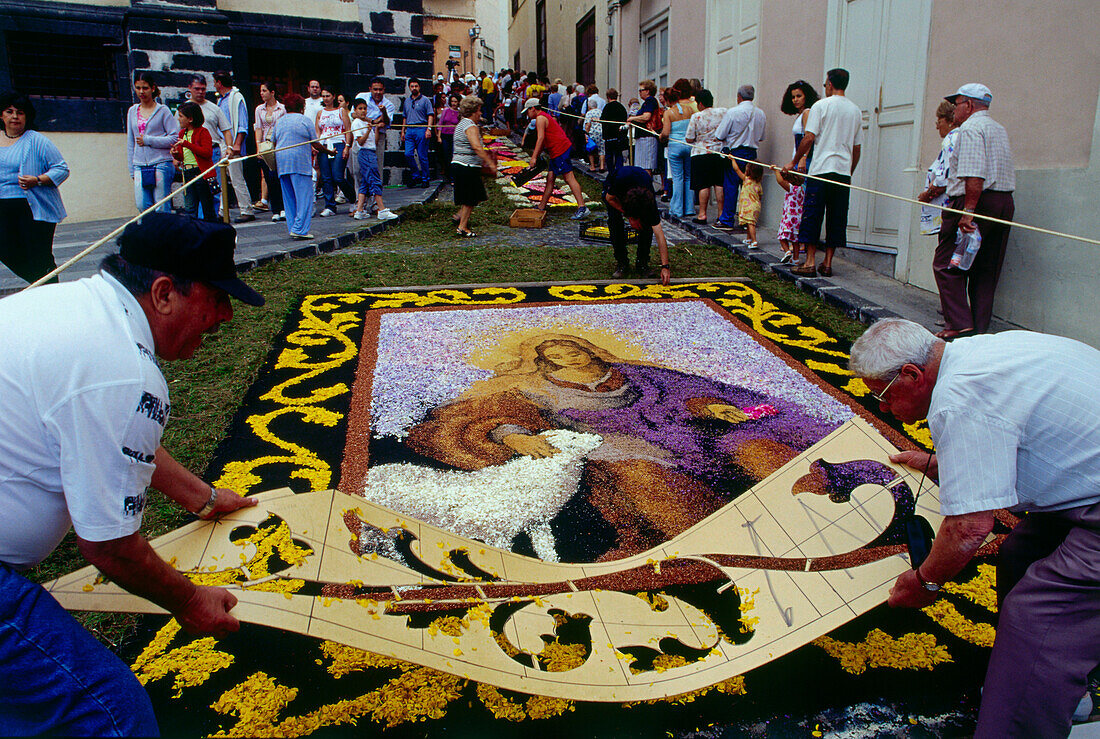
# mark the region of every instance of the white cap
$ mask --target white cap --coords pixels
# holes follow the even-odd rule
[[[992,95],[988,87],[980,83],[968,83],[961,86],[956,93],[945,97],[950,103],[955,103],[960,96],[970,98],[984,102],[987,105],[991,103]]]
[[[471,82],[476,81],[477,78],[472,74],[471,73],[467,73],[464,78],[465,83],[466,82]]]
[[[538,98],[528,98],[524,104],[524,112],[532,108],[537,107],[541,104]]]

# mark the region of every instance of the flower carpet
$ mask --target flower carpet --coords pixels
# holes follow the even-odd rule
[[[497,159],[498,168],[497,177],[498,183],[511,202],[519,207],[531,207],[538,204],[546,188],[546,175],[541,175],[517,187],[511,179],[528,167],[530,160],[529,156],[509,138],[486,135],[484,139],[487,148]],[[577,207],[576,199],[570,192],[562,178],[556,178],[555,187],[548,202],[548,207]],[[592,205],[591,201],[586,195],[586,203]]]
[[[667,548],[689,550],[693,534],[761,491],[768,481],[787,473],[779,505],[806,511],[809,521],[831,505],[866,507],[854,520],[880,518],[882,532],[843,546],[841,537],[791,566],[760,538],[749,518],[729,535],[738,539],[730,556],[751,559],[762,570],[819,568],[837,559],[830,591],[804,597],[844,599],[848,568],[904,551],[893,527],[924,480],[896,484],[897,473],[869,459],[847,462],[825,457],[789,472],[808,451],[856,423],[910,449],[929,444],[926,427],[896,425],[845,368],[848,346],[741,282],[659,285],[582,285],[418,290],[306,296],[290,318],[205,476],[243,494],[288,487],[298,494],[335,488],[431,525],[550,565],[584,567],[599,598],[626,598],[656,618],[670,617],[685,602],[709,619],[689,638],[671,630],[636,645],[622,633],[607,644],[629,671],[655,682],[721,661],[715,650],[731,652],[799,618],[790,608],[764,611],[773,577],[762,574],[758,585],[713,591],[692,576],[704,565]],[[528,735],[532,726],[557,736],[672,736],[715,725],[762,735],[807,737],[816,729],[944,734],[972,729],[977,694],[993,637],[993,568],[984,555],[946,587],[947,595],[922,612],[887,609],[880,590],[856,617],[758,666],[660,699],[598,702],[552,695],[527,695],[455,673],[257,624],[220,641],[183,635],[173,620],[147,615],[139,637],[123,649],[149,691],[166,735],[323,736],[385,729],[388,735]],[[509,644],[503,624],[523,605],[410,611],[409,626],[457,644],[481,618],[510,658],[548,677],[586,669],[601,650],[583,614],[534,601],[543,633]],[[401,556],[428,579],[465,584],[492,596],[495,574],[473,552],[409,546],[362,521],[350,545],[358,556]],[[300,561],[308,548],[281,521],[267,521],[242,533],[255,556],[247,563],[249,579],[291,598],[302,580],[268,580],[269,574]],[[872,511],[863,491],[881,488],[885,515]],[[637,585],[640,570],[677,585]],[[379,613],[364,607],[361,628],[368,632]],[[623,575],[616,563],[642,557],[642,565]],[[647,561],[644,556],[665,548],[668,559]]]

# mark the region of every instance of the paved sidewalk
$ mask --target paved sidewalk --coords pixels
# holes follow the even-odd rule
[[[289,257],[306,257],[347,247],[403,221],[405,216],[384,223],[373,218],[367,221],[355,221],[348,217],[350,205],[340,205],[338,215],[322,218],[314,216],[311,227],[316,239],[308,242],[291,240],[285,222],[271,222],[271,213],[258,213],[255,221],[235,226],[238,236],[235,258],[239,271],[244,272],[270,262]],[[128,220],[121,218],[59,225],[54,238],[54,254],[56,262],[60,265]],[[425,188],[402,188],[386,189],[383,195],[387,207],[394,210],[433,199],[441,189],[442,181],[434,180]],[[97,272],[101,258],[118,250],[112,240],[61,274],[59,279],[67,281],[89,276]],[[0,296],[20,290],[28,284],[0,264]],[[323,209],[323,201],[318,199],[315,213]],[[236,216],[236,209],[230,212]]]
[[[764,269],[796,284],[803,290],[844,311],[853,318],[869,324],[880,318],[899,316],[916,322],[935,332],[943,328],[938,294],[899,281],[856,264],[845,258],[843,250],[838,251],[833,260],[833,276],[809,278],[791,274],[790,265],[780,264],[782,250],[773,230],[757,228],[757,238],[760,248],[751,251],[742,242],[744,232],[726,233],[714,228],[693,223],[690,218],[677,218],[669,215],[667,204],[659,202],[665,222],[674,224],[704,243],[724,246],[733,254],[754,261]],[[1021,328],[994,317],[990,330],[994,332]],[[589,176],[602,181],[603,175],[590,173],[587,167],[574,160],[574,166]]]

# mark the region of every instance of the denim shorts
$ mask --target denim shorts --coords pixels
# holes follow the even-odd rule
[[[561,155],[550,159],[549,166],[550,171],[557,175],[564,175],[573,171],[570,156],[573,148],[570,148]]]

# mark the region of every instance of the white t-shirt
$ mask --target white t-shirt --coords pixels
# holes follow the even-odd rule
[[[316,121],[319,114],[323,109],[323,105],[322,98],[319,97],[315,99],[306,96],[304,104],[304,114],[312,123],[316,124]]]
[[[364,120],[356,118],[352,118],[351,131],[353,135],[353,152],[361,147],[358,143],[359,139],[368,131],[370,132],[361,148],[372,150],[376,150],[375,134],[372,129],[372,126]]]
[[[153,337],[147,319],[136,299],[113,278],[103,274],[59,285],[50,285],[0,299],[0,428],[0,561],[22,570],[44,560],[72,527],[82,539],[105,542],[132,534],[140,528],[147,489],[154,469],[153,459],[170,412],[168,389],[154,355]]]
[[[211,135],[214,148],[225,149],[225,132],[231,130],[231,123],[222,108],[208,99],[204,99],[200,107],[203,111],[204,121],[203,125]],[[227,152],[222,151],[223,155]]]
[[[831,173],[851,176],[853,146],[862,144],[862,115],[859,107],[845,96],[832,95],[818,101],[811,107],[805,126],[806,133],[811,133],[815,136],[813,154],[808,173],[812,175]]]
[[[928,421],[939,464],[941,512],[946,516],[1008,508],[1023,510],[1059,510],[1100,502],[1100,394],[1100,351],[1072,339],[1025,331],[1011,331],[956,340],[945,348],[928,413]]]

